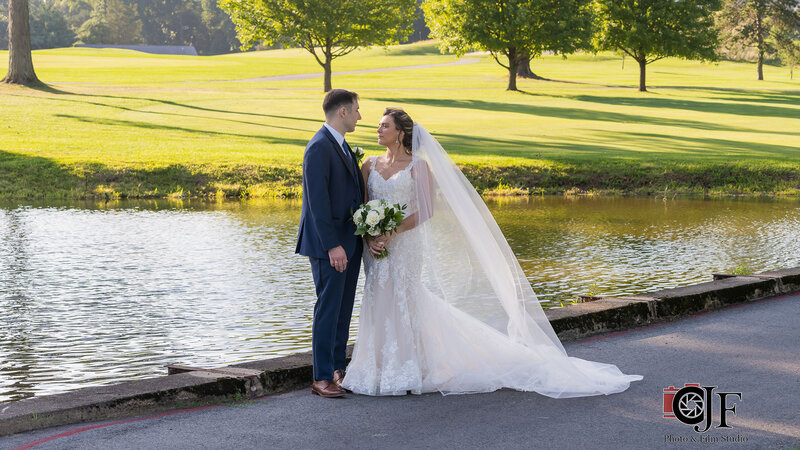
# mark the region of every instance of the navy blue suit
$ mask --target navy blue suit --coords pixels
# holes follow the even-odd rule
[[[348,145],[349,159],[343,152],[331,133],[323,126],[314,136],[306,147],[303,162],[303,201],[296,249],[296,253],[309,257],[316,289],[317,299],[314,310],[312,342],[314,380],[329,380],[333,378],[333,370],[346,368],[346,348],[357,282],[360,269],[363,244],[360,237],[354,235],[355,226],[351,219],[353,213],[363,202],[365,185],[355,158]],[[347,255],[347,266],[345,272],[338,272],[330,264],[328,251],[342,245]]]

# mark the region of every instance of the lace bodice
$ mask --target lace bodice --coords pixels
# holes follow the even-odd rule
[[[415,204],[414,181],[411,173],[413,165],[416,161],[415,159],[405,168],[386,179],[375,169],[375,162],[373,158],[371,162],[370,170],[367,182],[368,194],[370,200],[377,199],[383,199],[393,204],[408,205],[405,212],[407,216],[415,211]]]

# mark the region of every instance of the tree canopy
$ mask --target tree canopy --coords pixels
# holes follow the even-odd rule
[[[600,27],[598,42],[600,48],[619,50],[630,56],[639,63],[640,70],[639,91],[646,91],[646,65],[667,57],[677,57],[689,59],[715,60],[718,40],[712,14],[719,9],[719,0],[598,0],[597,5]]]
[[[783,24],[777,31],[775,40],[778,56],[790,69],[790,79],[793,79],[793,68],[800,63],[800,27],[785,28],[787,24]]]
[[[530,58],[536,57],[547,51],[559,54],[568,54],[580,49],[591,48],[592,24],[591,0],[425,0],[422,6],[432,35],[440,40],[443,49],[462,54],[471,49],[477,48],[491,53],[497,63],[508,70],[508,90],[517,90],[516,79],[519,65],[527,63]],[[507,63],[500,59],[500,55],[504,56]]]
[[[725,0],[718,16],[718,23],[724,44],[729,47],[739,46],[754,47],[757,52],[757,80],[763,80],[763,63],[766,55],[776,53],[778,42],[782,45],[784,58],[789,56],[787,44],[797,32],[800,27],[800,16],[798,12],[799,5],[797,0]]]
[[[239,38],[245,49],[260,42],[270,45],[298,46],[311,53],[324,70],[324,89],[327,93],[331,88],[331,64],[334,59],[347,54],[360,47],[398,43],[411,33],[416,11],[416,0],[220,0],[220,6],[229,13],[236,27]]]
[[[238,51],[240,44],[236,37],[236,31],[229,17],[217,5],[214,0],[29,0],[32,49],[66,47],[78,43],[119,45],[136,44],[161,45],[190,45],[195,47],[199,54],[218,54]],[[4,3],[0,8],[0,49],[7,49],[7,37],[4,32],[7,14]]]

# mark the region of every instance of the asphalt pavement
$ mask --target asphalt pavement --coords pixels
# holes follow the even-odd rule
[[[743,448],[800,448],[800,295],[790,295],[740,305],[675,321],[566,344],[570,356],[616,364],[626,373],[643,375],[645,380],[633,383],[628,391],[615,395],[568,399],[552,399],[537,394],[504,390],[487,394],[441,396],[437,394],[383,398],[350,395],[341,399],[325,399],[311,395],[308,389],[270,396],[249,402],[178,411],[130,419],[58,427],[0,438],[1,449],[16,449],[269,448],[540,448],[552,449],[603,448],[620,449],[722,447]],[[697,415],[698,425],[684,423],[677,417],[664,417],[664,397],[695,382],[701,395],[677,413],[687,421]],[[690,399],[691,388],[676,394],[683,399]]]

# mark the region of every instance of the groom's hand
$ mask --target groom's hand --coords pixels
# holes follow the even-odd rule
[[[342,246],[338,246],[328,251],[331,266],[337,270],[338,272],[342,272],[346,269],[347,261],[346,253]]]

